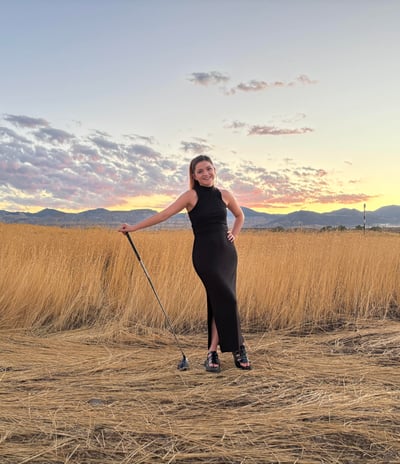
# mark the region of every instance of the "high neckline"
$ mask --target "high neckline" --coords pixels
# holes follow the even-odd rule
[[[213,186],[203,186],[199,184],[198,183],[197,188],[201,189],[205,191],[207,191],[215,189],[215,188],[214,184]]]

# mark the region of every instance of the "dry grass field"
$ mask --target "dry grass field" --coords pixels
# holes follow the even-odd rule
[[[37,464],[172,463],[306,463],[400,463],[400,323],[392,321],[366,321],[334,331],[303,336],[283,331],[246,335],[254,369],[249,373],[235,368],[229,354],[222,354],[222,372],[218,375],[205,373],[202,364],[204,356],[204,334],[179,336],[190,361],[190,370],[181,372],[176,369],[180,354],[167,332],[138,335],[126,332],[79,330],[39,336],[21,331],[2,331],[0,343],[0,455],[2,464],[33,463]]]
[[[400,293],[400,234],[351,232],[323,233],[244,231],[237,242],[239,258],[238,281],[238,295],[243,326],[249,331],[294,328],[334,324],[338,321],[357,318],[384,317],[398,312]],[[157,304],[142,270],[126,238],[117,232],[103,229],[76,229],[0,224],[0,328],[19,328],[63,330],[118,322],[121,327],[135,327],[139,325],[161,328],[165,326],[164,317]],[[192,231],[141,231],[132,236],[160,297],[177,330],[185,333],[204,329],[205,306],[204,291],[191,263]]]
[[[181,356],[144,275],[126,239],[115,232],[102,229],[87,230],[5,225],[0,225],[0,464],[210,463],[344,463],[400,463],[400,333],[399,310],[400,280],[400,235],[385,233],[281,233],[244,231],[237,242],[239,257],[238,297],[246,340],[254,369],[246,373],[235,368],[229,353],[221,355],[222,373],[206,374],[202,365],[206,350],[204,294],[190,262],[192,238],[190,231],[149,231],[132,235],[190,362],[190,370],[181,373],[175,368]]]

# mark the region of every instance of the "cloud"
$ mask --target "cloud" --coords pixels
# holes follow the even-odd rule
[[[150,160],[157,161],[161,159],[162,157],[161,153],[160,153],[156,151],[152,148],[145,145],[137,144],[132,144],[127,147],[127,149],[128,153],[132,153],[132,154],[141,156],[141,158],[146,158],[144,159]]]
[[[313,85],[318,83],[318,81],[312,79],[308,76],[304,74],[299,75],[293,80],[288,82],[282,81],[275,81],[269,82],[264,80],[252,79],[246,82],[241,82],[229,88],[223,86],[231,80],[229,76],[218,71],[212,71],[210,72],[193,72],[188,79],[189,81],[203,86],[218,85],[222,85],[220,88],[225,95],[234,95],[239,92],[258,92],[273,88],[277,88],[292,87],[298,85]]]
[[[119,147],[118,143],[111,141],[107,138],[106,138],[105,134],[98,134],[100,135],[90,137],[90,139],[95,145],[101,149],[118,151]]]
[[[234,87],[233,87],[227,91],[227,94],[232,95],[239,91],[244,92],[258,92],[273,88],[278,88],[291,87],[295,86],[299,84],[306,85],[312,85],[317,83],[317,81],[310,78],[306,75],[299,75],[295,80],[287,82],[283,81],[277,81],[269,82],[262,80],[257,80],[253,79],[247,82],[242,82]]]
[[[5,114],[4,119],[15,126],[19,127],[28,128],[46,127],[50,125],[45,119],[39,118],[35,118],[22,115],[15,115]]]
[[[217,71],[213,71],[209,72],[195,72],[191,73],[188,79],[191,82],[204,86],[219,84],[224,84],[230,80],[229,76],[226,75]]]
[[[52,143],[53,142],[64,143],[69,141],[75,137],[71,134],[63,130],[48,127],[44,128],[41,128],[33,134],[40,140],[45,141]]]
[[[124,137],[130,140],[140,140],[144,143],[146,143],[152,145],[156,143],[156,141],[155,137],[151,136],[146,136],[135,134],[125,134]]]
[[[308,127],[290,129],[286,128],[279,128],[272,126],[266,126],[254,125],[249,128],[248,135],[293,135],[302,134],[306,133],[313,132],[313,129]]]
[[[315,130],[309,127],[295,128],[289,128],[279,127],[268,125],[249,125],[243,122],[239,121],[234,121],[223,126],[227,129],[232,129],[236,131],[239,129],[247,128],[247,135],[251,136],[256,135],[264,136],[267,135],[277,136],[288,135],[296,135],[309,133]]]
[[[246,92],[254,92],[261,91],[269,87],[271,87],[271,85],[264,81],[250,80],[252,81],[250,81],[246,83],[242,83],[238,84],[235,88],[235,90],[238,90]]]
[[[0,137],[2,141],[2,144],[6,144],[7,142],[11,143],[15,140],[17,140],[21,142],[22,143],[29,143],[28,139],[9,128],[5,127],[0,127]]]
[[[373,197],[364,193],[348,193],[335,190],[334,186],[338,183],[336,179],[331,177],[330,173],[323,169],[310,166],[297,166],[292,162],[284,168],[279,170],[271,170],[258,166],[251,162],[242,160],[238,166],[218,170],[218,176],[228,188],[234,191],[241,205],[250,205],[254,208],[269,208],[296,207],[300,208],[310,204],[319,204],[340,203],[342,199],[345,204],[355,204]]]
[[[107,134],[100,131],[82,137],[50,126],[33,131],[30,130],[31,126],[19,126],[19,132],[7,127],[0,127],[0,186],[1,200],[0,207],[19,210],[28,204],[34,208],[49,207],[70,210],[78,210],[127,204],[130,198],[137,196],[168,195],[181,192],[184,174],[178,161],[174,157],[168,158],[147,145],[141,144],[116,142]],[[14,124],[15,119],[9,116],[7,120]]]
[[[178,196],[187,185],[188,155],[212,151],[212,147],[205,139],[197,138],[190,141],[182,141],[177,153],[165,153],[156,150],[148,144],[140,143],[131,140],[120,142],[104,132],[98,131],[83,136],[60,130],[50,125],[33,130],[31,125],[15,125],[15,119],[9,116],[6,122],[17,128],[0,127],[0,209],[23,210],[34,208],[54,208],[64,210],[80,210],[102,207],[110,209],[128,207],[133,198],[148,198],[150,207],[164,207],[166,203],[154,205],[153,198],[162,198],[169,203],[174,197]],[[343,179],[319,166],[301,166],[293,158],[281,160],[282,168],[270,169],[237,157],[235,162],[226,163],[213,156],[216,165],[219,185],[234,191],[241,205],[256,208],[275,208],[279,207],[340,202],[351,204],[367,201],[372,196],[356,190],[360,182],[342,184]]]
[[[204,140],[200,139],[200,142],[195,142],[181,141],[181,148],[184,152],[188,153],[199,154],[203,154],[211,151],[211,148]]]
[[[225,126],[224,127],[228,129],[235,129],[233,130],[241,129],[247,126],[247,124],[243,122],[235,120],[230,123],[225,124]]]
[[[299,83],[305,85],[313,85],[318,83],[318,81],[310,78],[306,75],[302,74],[303,75],[299,75],[296,79],[291,85],[296,85],[296,83]]]

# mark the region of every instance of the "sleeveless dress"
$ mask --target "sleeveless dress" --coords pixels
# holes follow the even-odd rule
[[[189,216],[194,234],[194,240],[192,254],[193,265],[205,288],[207,297],[208,347],[211,342],[211,328],[212,320],[215,319],[221,352],[236,351],[243,342],[237,305],[236,292],[237,254],[235,246],[227,238],[228,227],[227,222],[227,208],[222,198],[221,192],[216,187],[206,187],[197,184],[194,188],[198,196],[198,200],[194,208],[189,212]]]

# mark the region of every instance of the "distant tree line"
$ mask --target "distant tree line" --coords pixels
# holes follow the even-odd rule
[[[355,230],[364,231],[364,225],[358,225],[353,228],[348,228],[344,225],[332,226],[328,225],[318,229],[303,227],[297,227],[293,228],[293,227],[286,229],[282,226],[278,226],[268,229],[269,231],[274,232],[285,232],[290,231],[294,232],[299,231],[310,231],[329,232],[340,231]],[[365,229],[367,231],[383,232],[385,229],[379,226],[373,226]],[[390,228],[392,229],[389,230],[398,231],[400,230]]]

